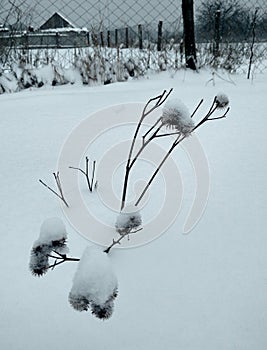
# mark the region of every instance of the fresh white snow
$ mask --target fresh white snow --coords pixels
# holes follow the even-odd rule
[[[89,349],[168,350],[265,350],[267,346],[266,328],[267,324],[267,271],[266,236],[267,215],[266,156],[267,140],[265,131],[267,103],[266,74],[253,75],[253,81],[249,81],[243,76],[232,76],[234,85],[215,77],[215,86],[206,83],[211,79],[211,72],[203,70],[198,73],[180,71],[173,75],[166,72],[143,79],[95,87],[69,85],[29,90],[17,93],[0,95],[1,182],[1,228],[0,269],[1,289],[0,349],[5,350]],[[73,128],[95,111],[111,105],[127,102],[144,102],[171,87],[175,88],[171,96],[180,99],[192,112],[200,99],[204,98],[203,111],[207,111],[217,91],[224,91],[231,102],[231,109],[226,119],[209,122],[198,130],[197,134],[208,158],[210,170],[210,195],[204,215],[194,229],[187,235],[182,235],[182,228],[194,199],[196,185],[193,168],[182,147],[173,153],[173,158],[178,165],[183,183],[182,208],[174,223],[165,234],[149,244],[133,249],[115,249],[110,252],[113,267],[119,282],[119,294],[115,301],[114,314],[109,320],[102,322],[86,312],[78,313],[69,306],[68,297],[78,262],[66,262],[40,278],[33,277],[28,268],[31,246],[38,236],[42,222],[49,217],[62,218],[68,232],[68,244],[71,256],[80,258],[89,242],[80,236],[67,221],[60,208],[59,200],[38,182],[39,177],[54,187],[52,172],[56,171],[58,155],[65,140]],[[98,160],[108,146],[102,141],[90,156]],[[89,205],[95,206],[97,191],[88,198]],[[112,143],[118,139],[118,132],[114,137],[108,140]],[[227,80],[227,74],[219,73]]]
[[[85,250],[78,264],[77,270],[74,276],[73,281],[73,285],[71,291],[71,295],[83,296],[91,303],[99,305],[104,305],[109,299],[112,294],[117,290],[118,286],[118,282],[116,277],[112,269],[110,261],[108,254],[104,253],[102,248],[95,246],[88,246]]]
[[[178,99],[168,99],[163,108],[162,115],[162,123],[167,126],[167,127],[172,128],[184,135],[189,136],[194,126],[194,122],[191,118],[189,111],[187,107],[183,102]]]
[[[44,220],[44,221],[41,225],[40,230],[40,234],[38,239],[35,243],[34,246],[45,244],[49,244],[53,241],[58,241],[63,239],[67,240],[67,235],[66,228],[63,222],[60,218],[54,217]]]

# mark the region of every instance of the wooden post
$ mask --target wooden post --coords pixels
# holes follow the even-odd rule
[[[185,51],[186,67],[192,69],[192,70],[196,70],[196,49],[195,44],[194,23],[194,1],[192,0],[182,0],[183,25],[184,27],[184,45]]]
[[[104,38],[102,30],[100,33],[100,37],[101,47],[104,47]]]
[[[215,58],[217,58],[219,56],[219,52],[220,36],[220,18],[221,12],[222,11],[218,10],[215,12],[214,27],[214,44],[213,53]]]
[[[111,37],[110,30],[108,30],[107,33],[107,46],[110,47],[111,47]]]
[[[60,36],[58,32],[56,32],[56,47],[59,48],[60,46]]]
[[[129,31],[127,26],[125,29],[125,47],[128,48],[129,46]]]
[[[115,47],[118,47],[119,46],[118,41],[118,29],[115,29]]]
[[[142,32],[142,26],[140,23],[138,26],[138,35],[139,49],[141,50],[143,49],[143,45]]]
[[[163,22],[161,21],[159,21],[158,26],[158,36],[157,47],[157,51],[161,51],[162,47],[162,30]]]

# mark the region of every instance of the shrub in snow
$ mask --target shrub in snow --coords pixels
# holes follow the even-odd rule
[[[92,246],[86,248],[81,259],[80,259],[77,270],[73,279],[73,285],[69,295],[69,301],[73,308],[79,311],[87,311],[91,309],[92,314],[101,319],[107,319],[112,315],[114,304],[114,299],[116,298],[118,285],[117,279],[112,269],[108,255],[102,251],[100,247]]]
[[[62,221],[58,218],[50,218],[45,220],[41,226],[39,238],[34,242],[31,252],[31,256],[30,260],[29,267],[31,271],[34,275],[41,276],[46,273],[49,267],[49,255],[54,251],[64,254],[68,251],[66,244],[67,236],[65,226]]]
[[[227,95],[223,93],[219,93],[218,95],[217,93],[216,99],[216,103],[217,107],[222,109],[227,107],[229,104],[229,100]]]
[[[115,225],[116,230],[119,234],[124,235],[130,233],[135,230],[139,229],[142,224],[142,220],[140,212],[138,211],[136,207],[132,206],[128,206],[123,209],[123,210],[118,216]]]
[[[162,118],[162,123],[168,127],[176,130],[185,136],[189,136],[192,131],[194,127],[194,124],[189,112],[188,108],[178,99],[172,99],[168,101],[164,105],[163,109]]]

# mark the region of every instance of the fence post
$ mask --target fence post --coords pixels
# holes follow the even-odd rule
[[[220,18],[221,12],[222,11],[218,10],[215,12],[214,27],[214,46],[213,53],[215,58],[217,58],[219,56],[219,52],[220,36]]]
[[[192,0],[182,0],[182,12],[183,16],[184,38],[185,57],[186,61],[186,67],[192,69],[192,70],[196,70],[196,49],[195,44],[194,23],[194,1]]]
[[[158,26],[158,36],[157,47],[157,51],[161,51],[162,47],[162,31],[163,21],[159,21]]]
[[[107,33],[107,46],[110,47],[111,47],[111,37],[110,30],[108,30]]]
[[[60,46],[60,36],[58,32],[56,32],[56,47],[59,48]]]
[[[129,46],[129,31],[127,26],[125,29],[125,47],[128,48]]]
[[[118,41],[118,29],[115,29],[115,47],[118,47],[119,46]]]
[[[143,49],[143,45],[142,32],[142,26],[140,23],[138,26],[138,33],[139,49],[141,50]]]
[[[104,40],[103,33],[101,30],[100,35],[101,48],[102,47],[104,47]]]

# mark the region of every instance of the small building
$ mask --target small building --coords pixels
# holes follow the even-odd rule
[[[68,28],[75,28],[75,26],[67,19],[62,15],[57,12],[55,12],[47,21],[40,26],[40,30],[46,30]]]

